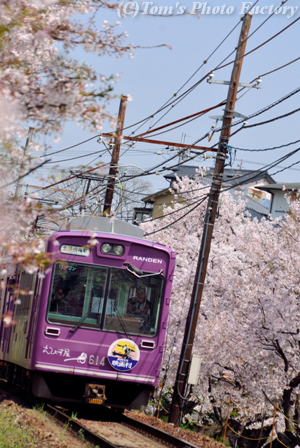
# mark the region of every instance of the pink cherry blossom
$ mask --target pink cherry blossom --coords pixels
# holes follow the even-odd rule
[[[237,419],[242,422],[255,421],[264,415],[272,417],[273,403],[280,403],[281,409],[290,420],[284,419],[288,429],[296,431],[292,422],[298,405],[300,361],[299,279],[300,263],[300,209],[299,192],[290,201],[290,211],[284,219],[272,220],[251,218],[245,211],[247,198],[240,193],[233,195],[225,191],[220,197],[218,216],[215,225],[204,291],[202,299],[193,351],[202,358],[199,381],[193,392],[194,401],[201,404],[202,411],[212,410],[212,400],[215,409],[219,409],[220,415],[226,415],[229,396],[235,404]],[[206,202],[202,202],[209,189],[201,183],[201,175],[197,182],[188,179],[178,180],[175,190],[176,200],[172,206],[164,208],[164,218],[142,224],[149,238],[171,247],[177,252],[177,258],[170,312],[162,378],[165,387],[173,387],[175,378],[200,246]]]

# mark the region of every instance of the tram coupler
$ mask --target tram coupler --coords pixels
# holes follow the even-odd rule
[[[85,398],[87,403],[92,404],[103,404],[107,399],[105,395],[105,386],[104,386],[97,384],[87,384],[86,387],[86,392],[84,396]]]

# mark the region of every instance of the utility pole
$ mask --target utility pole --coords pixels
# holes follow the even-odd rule
[[[220,137],[216,159],[215,169],[213,175],[204,224],[201,244],[189,311],[187,318],[180,358],[174,389],[169,418],[169,422],[179,426],[181,413],[184,403],[188,396],[185,395],[186,391],[189,369],[192,356],[193,345],[206,275],[213,231],[223,179],[224,168],[227,150],[224,144],[228,143],[239,81],[246,44],[251,23],[252,15],[248,12],[244,17],[230,82],[223,120],[223,126]]]
[[[14,197],[16,200],[20,199],[21,192],[24,181],[24,177],[22,177],[25,173],[25,164],[22,160],[21,164],[17,183]],[[34,130],[34,128],[30,127],[28,131],[28,135],[26,141],[23,154],[24,158],[31,142],[32,137]]]
[[[84,198],[83,199],[80,208],[82,217],[83,215],[84,217],[86,210],[86,206],[87,198],[91,181],[91,179],[87,179],[87,184]]]
[[[116,131],[113,145],[112,156],[109,173],[108,180],[104,202],[103,212],[103,216],[109,216],[111,213],[111,207],[113,198],[115,181],[118,168],[119,157],[124,123],[126,107],[128,99],[128,96],[121,96],[120,106],[119,107],[117,127]]]

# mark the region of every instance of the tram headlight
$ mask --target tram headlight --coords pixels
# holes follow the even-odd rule
[[[111,253],[112,247],[110,244],[106,243],[105,243],[103,244],[102,244],[101,248],[101,252],[107,254]]]
[[[114,248],[114,252],[115,254],[120,256],[123,255],[124,251],[124,246],[120,245],[115,245]]]
[[[125,247],[123,245],[117,244],[103,243],[101,246],[101,253],[109,255],[114,255],[121,256],[123,255],[125,251]]]

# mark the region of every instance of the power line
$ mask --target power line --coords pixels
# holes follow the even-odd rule
[[[51,152],[45,155],[48,156],[60,153],[76,147],[88,142],[94,139],[99,137],[99,134],[97,134],[97,135],[85,140],[73,145],[57,151]]]
[[[195,117],[193,117],[189,120],[184,123],[180,124],[169,129],[168,129],[167,133],[182,126],[202,116],[208,112],[208,111],[214,109],[212,108],[218,107],[224,104],[222,101],[219,105],[214,106],[216,107],[209,108],[201,112],[195,114]],[[244,55],[249,54],[264,45],[275,37],[276,37],[288,28],[291,24],[285,28],[275,35],[270,39],[269,39],[259,46]],[[279,69],[283,68],[300,59],[300,57],[290,62],[269,72],[260,76],[265,76],[270,73],[272,73]],[[169,126],[182,120],[186,120],[186,117],[167,124],[156,129],[162,129]],[[165,133],[165,131],[161,132],[158,132],[152,135],[152,137]],[[140,135],[145,135],[151,132],[151,133],[156,130],[149,130]],[[241,120],[231,125],[234,126],[243,122],[245,120]],[[223,127],[218,128],[213,132],[217,132],[223,129]],[[300,18],[297,18],[293,23],[299,20]],[[201,81],[208,77],[206,75]],[[246,118],[249,119],[253,117],[251,116]],[[293,112],[294,113],[298,111],[298,109]],[[252,127],[250,126],[243,126],[246,127]],[[244,88],[240,90],[241,92]],[[206,134],[204,138],[208,135]],[[221,68],[226,67],[222,66]],[[287,116],[289,115],[284,115]]]
[[[300,17],[296,19],[291,23],[277,33],[275,34],[265,41],[258,46],[251,50],[246,53],[245,53],[244,57],[245,57],[251,54],[265,45],[285,31],[290,27],[294,25],[299,19],[300,21]],[[231,61],[226,64],[216,66],[216,68],[210,71],[210,73],[214,71],[219,70],[228,66],[229,65],[230,65],[235,61]],[[204,77],[193,86],[186,92],[187,94],[191,92],[191,89],[193,89],[208,76],[208,74]],[[270,19],[268,17],[263,24],[268,20]],[[281,3],[283,4],[288,0],[286,0]],[[251,34],[253,35],[256,30]],[[224,62],[228,57],[223,60]],[[273,12],[272,16],[275,13]]]
[[[271,109],[286,100],[298,93],[300,92],[300,87],[298,87],[288,94],[265,107],[254,113],[249,115],[246,117],[241,119],[230,125],[231,128],[236,126],[242,123],[246,120],[249,120]],[[223,130],[226,128],[222,126],[214,130],[215,133]],[[194,144],[196,144],[200,141],[208,135],[206,133],[205,136],[201,138],[201,140],[197,140]],[[242,129],[246,127],[245,125]]]
[[[35,167],[34,167],[29,170],[24,174],[20,176],[16,179],[15,180],[10,182],[6,184],[1,186],[0,188],[3,189],[16,183],[20,180],[24,178],[30,174],[35,171],[48,162],[47,160],[43,162]]]
[[[293,145],[300,142],[300,139],[295,141],[280,145],[281,146],[275,146],[270,148],[258,149],[251,149],[241,148],[230,145],[225,144],[227,148],[234,149],[239,151],[252,152],[259,152],[272,151],[278,149],[279,149]]]
[[[274,73],[300,60],[300,57],[298,57],[293,60],[287,63],[272,70],[263,74],[258,76],[258,78],[260,77],[266,77],[266,76]],[[257,78],[254,78],[256,79],[251,82],[254,82]]]
[[[228,55],[223,61],[212,70],[203,77],[192,86],[179,97],[172,101],[172,103],[166,103],[156,112],[145,119],[146,120],[153,118],[156,114],[160,112],[172,104],[172,107],[175,107],[181,99],[193,91],[203,80],[207,78],[208,74],[212,72],[220,69],[232,64],[235,61],[231,61],[226,64],[220,66],[235,50]],[[252,53],[262,47],[285,31],[291,26],[295,24],[300,18],[296,19],[290,24],[275,34],[273,36],[245,54],[244,57]],[[258,29],[253,32],[252,35],[264,24],[270,19],[268,17],[264,22],[264,23],[259,26]],[[127,129],[135,125],[130,125],[124,129]],[[284,0],[281,5],[285,3],[289,0]],[[252,9],[255,6],[257,2],[250,8]],[[140,124],[143,120],[140,121],[135,124]],[[275,15],[275,11],[274,11],[271,16]],[[159,119],[154,125],[158,123]],[[250,35],[248,38],[249,39]]]
[[[275,13],[275,10],[281,6],[289,0],[283,0],[280,6],[276,7],[273,12],[274,13],[270,14],[268,18],[266,19],[248,36],[247,41],[270,19]],[[217,66],[215,70],[220,70],[218,69],[225,67],[221,65],[224,62],[233,54],[234,54],[235,50],[233,50],[227,57],[223,59],[219,65]],[[249,10],[249,12],[254,8],[257,3],[257,1],[254,5],[253,4]],[[243,56],[245,56],[249,53],[247,53]]]
[[[227,39],[232,33],[239,25],[240,20],[217,46],[209,56],[203,62],[198,68],[188,79],[172,96],[172,97],[168,100],[154,113],[142,120],[124,128],[124,130],[128,129],[139,124],[141,125],[132,133],[134,133],[144,124],[170,105],[175,102],[177,102],[176,105],[188,94],[192,92],[202,81],[206,79],[209,73],[202,78],[198,81],[179,97],[172,101],[171,102],[172,98],[177,97],[178,94],[182,89],[198,72],[208,61]],[[169,111],[167,111],[163,116],[152,125],[149,129],[159,122]],[[259,0],[255,0],[257,1],[251,6],[250,10],[252,10]],[[229,57],[233,53],[230,53],[225,60]],[[289,0],[284,0],[287,1]]]
[[[173,94],[171,98],[165,102],[158,110],[144,119],[137,122],[124,128],[124,130],[130,129],[131,128],[137,125],[141,125],[133,132],[135,132],[144,124],[167,107],[171,105],[170,101],[172,100],[175,96],[176,98],[178,94],[187,84],[199,71],[209,60],[221,46],[238,26],[239,26],[240,22],[241,21],[239,21],[211,53],[195,71],[179,89]],[[153,124],[150,128],[160,121],[164,116],[157,121],[157,122]],[[199,81],[194,85],[195,87],[198,85]],[[207,76],[207,75],[201,79],[204,80]],[[177,98],[174,100],[172,102],[177,101]],[[254,3],[256,4],[259,0],[258,0]]]
[[[236,159],[237,163],[238,162],[244,163],[242,162],[248,163],[254,165],[264,166],[264,163],[253,161],[241,159]],[[290,170],[296,171],[300,171],[300,169],[293,168],[281,166],[277,166],[284,169],[285,170],[289,169]],[[272,173],[271,175],[273,176],[274,174]],[[276,172],[275,174],[277,174]]]
[[[299,19],[300,21],[300,17],[299,17],[296,19],[291,23],[265,41],[256,47],[246,53],[245,53],[244,57],[245,57],[251,54],[261,48],[268,43],[277,37],[284,32],[289,28],[295,24]],[[234,62],[232,61],[231,61],[226,64],[219,66],[215,69],[213,71],[219,70],[228,66],[229,65],[230,65]]]
[[[56,154],[81,145],[89,141],[98,137],[97,135],[76,144],[68,147],[61,150],[49,153],[49,155]],[[235,30],[238,25],[237,23],[235,26],[221,42],[209,56],[204,62],[207,62],[210,58],[217,50],[226,40],[231,33]],[[205,64],[203,63],[185,83],[178,90],[174,96],[178,94],[182,89],[199,70]],[[274,10],[273,14],[267,18],[265,22],[258,27],[249,37],[253,35],[266,21],[270,19],[275,12]],[[296,19],[293,23],[289,25],[278,33],[272,37],[272,39],[278,35],[299,19]],[[288,65],[290,64],[286,64],[276,69],[266,73],[264,76]],[[60,161],[63,162],[77,159],[74,157],[73,159],[71,158]],[[155,113],[147,118],[153,118],[155,114],[162,110],[160,109]],[[300,58],[298,58],[293,61],[289,62],[291,63],[296,61]],[[252,8],[255,6],[257,2],[255,2]],[[175,127],[170,130],[176,129],[178,127]],[[269,40],[262,44],[263,46]],[[79,159],[84,156],[78,156]],[[198,85],[198,81],[194,86]],[[190,93],[189,89],[186,93]],[[48,163],[56,163],[52,161]],[[285,3],[284,0],[281,5]],[[261,47],[259,45],[256,49]],[[217,66],[218,70],[220,68]],[[207,77],[205,75],[204,79]],[[132,125],[128,127],[135,126]],[[173,101],[177,101],[177,99]],[[129,148],[126,152],[130,149]],[[251,126],[246,126],[249,127]]]
[[[87,142],[98,137],[98,135],[88,139],[71,146],[58,151],[55,151],[49,154],[49,155],[54,154],[61,153],[59,152],[65,151],[74,147],[78,146]],[[285,65],[266,73],[265,75],[271,73],[272,73],[278,69],[282,68],[299,59],[300,59],[300,58],[298,58],[293,61],[292,60],[289,64],[285,64]],[[278,33],[271,38],[273,38],[280,34],[282,32],[299,19],[296,19],[293,23],[289,25]],[[72,159],[73,158],[66,159],[60,162],[62,162],[72,160],[74,160],[77,158],[75,157]],[[176,129],[178,127],[176,126],[170,130]],[[85,156],[78,156],[78,158],[83,157]],[[243,126],[246,127],[251,127],[249,126]],[[48,162],[51,163],[56,163],[54,162]],[[264,43],[264,44],[269,41],[269,40]],[[260,48],[260,46],[256,48]],[[154,115],[150,116],[153,117],[153,116]],[[127,149],[126,153],[128,151]],[[260,27],[262,26],[261,24]],[[179,91],[181,90],[180,88]],[[254,51],[255,49],[254,50],[251,51]]]
[[[101,151],[99,151],[100,150],[93,152],[78,156],[69,158],[67,159],[56,161],[50,161],[46,162],[49,164],[53,164],[60,163],[77,159],[81,158],[85,158],[92,155],[98,154],[99,156],[96,158],[100,157]],[[106,152],[104,151],[102,151],[102,152]]]
[[[285,118],[294,114],[300,111],[300,108],[298,108],[294,110],[280,116],[275,117],[271,119],[262,122],[251,124],[253,125],[245,125],[243,128],[245,129],[250,128],[267,124],[274,122],[281,119]]]

